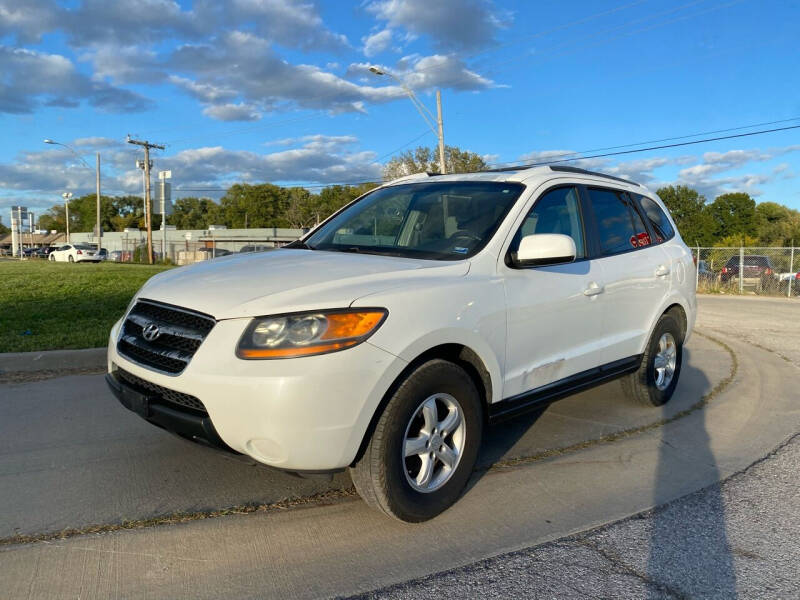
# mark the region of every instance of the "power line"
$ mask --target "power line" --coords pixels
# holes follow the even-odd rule
[[[554,155],[550,158],[563,158],[577,156],[576,160],[585,154],[595,152],[600,152],[608,150],[615,150],[623,148],[629,148],[646,144],[658,143],[696,137],[703,135],[710,135],[727,132],[766,126],[796,121],[800,120],[800,116],[792,118],[779,120],[723,129],[707,131],[666,138],[650,140],[640,142],[607,147],[596,148],[580,151],[570,152]],[[492,166],[498,166],[513,165],[515,161],[511,163],[488,163]]]
[[[584,156],[553,160],[507,167],[508,170],[531,168],[537,166],[544,166],[559,163],[621,155],[678,147],[710,142],[751,136],[796,129],[800,128],[800,125],[793,125],[784,127],[758,131],[704,139],[678,143],[655,146],[644,148]]]
[[[709,142],[753,136],[789,130],[799,129],[800,125],[793,125],[784,127],[768,129],[725,136],[721,136],[671,144],[660,145],[643,148],[583,156],[544,161],[533,163],[509,164],[501,170],[520,170],[533,167],[588,159],[631,154],[656,150],[700,144]],[[335,182],[294,186],[309,189],[323,188],[336,185],[353,186],[377,182],[373,180],[361,180],[363,181]],[[174,191],[206,191],[225,192],[228,188],[189,188],[177,189]],[[794,118],[775,122],[784,122],[798,119]],[[693,137],[691,136],[679,136],[683,137]],[[733,130],[738,128],[729,128]]]

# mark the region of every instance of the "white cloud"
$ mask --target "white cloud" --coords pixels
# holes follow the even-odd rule
[[[389,47],[392,41],[392,30],[387,28],[362,38],[363,45],[363,52],[366,57],[371,57],[384,51]]]
[[[358,149],[359,140],[356,136],[315,134],[277,141],[285,149],[263,153],[227,149],[221,146],[191,148],[168,157],[158,153],[151,154],[155,170],[168,169],[173,170],[173,188],[178,196],[180,188],[203,187],[225,187],[236,182],[256,183],[290,181],[321,183],[334,183],[381,179],[381,167],[374,152]],[[45,146],[42,150],[21,153],[14,162],[0,164],[0,202],[0,206],[16,204],[46,208],[52,205],[65,190],[81,195],[94,192],[95,169],[84,167],[66,148]],[[90,154],[97,150],[101,152],[103,194],[142,194],[142,172],[135,167],[136,160],[142,158],[139,149],[119,140],[104,138],[81,138],[65,142],[82,152],[93,166]]]
[[[173,70],[182,73],[172,75],[169,80],[206,104],[228,104],[235,100],[246,103],[261,111],[271,110],[280,106],[327,110],[333,112],[363,112],[365,102],[384,102],[404,96],[402,91],[398,86],[376,87],[355,84],[313,65],[292,65],[276,54],[267,40],[249,32],[231,31],[214,44],[186,44],[178,48],[169,59]]]
[[[391,73],[403,81],[405,85],[417,92],[430,91],[439,88],[447,88],[462,91],[475,91],[495,87],[494,82],[468,69],[462,60],[452,55],[439,55],[423,56],[414,55],[404,57],[398,62],[396,67],[390,68],[383,65],[377,65],[381,70]],[[346,76],[351,77],[365,77],[367,81],[374,80],[377,76],[368,71],[374,63],[351,63],[347,69]],[[401,96],[405,93],[395,85],[381,89],[394,89],[393,98],[398,91]]]
[[[50,0],[27,0],[23,2],[16,0],[0,0],[0,38],[6,35],[14,35],[19,41],[28,42],[38,42],[42,35],[57,25],[57,8],[54,2]]]
[[[251,105],[240,103],[228,103],[226,104],[209,105],[204,108],[203,113],[205,115],[221,121],[258,121],[261,117],[260,113]]]
[[[101,81],[93,81],[76,70],[72,62],[65,56],[0,45],[0,71],[3,75],[3,84],[0,88],[0,113],[30,113],[40,105],[74,107],[85,101],[95,108],[111,112],[132,112],[144,110],[150,105],[149,101],[135,93]]]
[[[448,51],[458,51],[473,50],[492,44],[499,29],[506,27],[511,18],[509,13],[500,10],[489,0],[378,0],[368,3],[366,9],[381,20],[386,21],[388,27],[401,28],[413,36],[420,35],[429,36],[438,48]]]

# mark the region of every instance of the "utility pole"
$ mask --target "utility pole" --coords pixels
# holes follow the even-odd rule
[[[154,148],[164,150],[165,146],[143,141],[135,140],[128,136],[127,141],[128,143],[144,147],[145,192],[145,212],[147,228],[147,242],[148,260],[149,264],[153,264],[152,230],[151,219],[150,175],[150,163],[149,152],[150,148]]]
[[[443,126],[441,92],[437,88],[436,93],[437,111],[438,133],[439,152],[440,170],[441,174],[446,174],[445,152]]]
[[[100,153],[96,151],[96,209],[97,249],[98,254],[101,249],[102,242],[101,219],[101,198],[100,167]]]

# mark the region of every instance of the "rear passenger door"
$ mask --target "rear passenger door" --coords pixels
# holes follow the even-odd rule
[[[633,200],[626,192],[611,188],[588,186],[587,190],[591,209],[597,257],[596,261],[602,271],[605,287],[604,291],[603,344],[605,348],[603,364],[640,354],[649,335],[656,311],[660,308],[669,291],[670,281],[670,260],[661,247],[653,242],[649,230]]]

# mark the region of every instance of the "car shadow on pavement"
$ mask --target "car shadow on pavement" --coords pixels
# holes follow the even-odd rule
[[[715,458],[706,424],[708,412],[703,409],[687,417],[662,427],[655,477],[654,504],[657,508],[652,514],[646,570],[648,577],[669,587],[670,591],[681,597],[736,598],[736,578],[733,551],[727,536],[725,505],[719,482],[722,477]],[[696,519],[684,518],[684,503],[668,503],[675,498],[676,486],[693,479],[716,482],[691,499],[691,503],[700,503],[704,518],[699,523]],[[666,417],[668,404],[661,410]],[[659,594],[649,596],[661,598]]]

